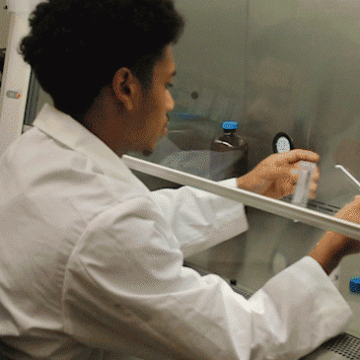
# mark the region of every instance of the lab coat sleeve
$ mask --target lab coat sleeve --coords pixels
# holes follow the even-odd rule
[[[248,230],[248,225],[243,204],[219,196],[211,193],[188,186],[185,186],[179,189],[163,189],[151,192],[151,196],[161,209],[164,217],[170,225],[180,244],[182,250],[185,256],[193,255],[242,233]],[[224,186],[236,188],[236,179],[234,178],[219,182]]]
[[[216,275],[201,276],[192,269],[183,267],[183,256],[171,234],[171,230],[149,198],[130,199],[117,207],[102,213],[90,223],[78,242],[67,265],[63,293],[63,319],[65,333],[90,347],[106,349],[110,352],[145,359],[167,360],[172,359],[203,360],[245,360],[278,359],[295,360],[315,349],[324,341],[341,332],[350,316],[349,308],[319,265],[311,258],[307,257],[280,273],[248,300],[233,291],[227,283]]]

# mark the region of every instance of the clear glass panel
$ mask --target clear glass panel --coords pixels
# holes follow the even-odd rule
[[[269,149],[269,143],[276,133],[282,131],[287,133],[292,137],[296,147],[306,148],[321,154],[320,168],[321,176],[316,201],[309,201],[309,207],[322,211],[335,211],[354,198],[360,191],[356,181],[360,178],[360,103],[358,99],[360,92],[360,42],[358,22],[360,15],[360,3],[356,1],[318,0],[296,0],[286,1],[250,0],[250,24],[248,48],[246,91],[246,120],[241,133],[254,138],[262,138]],[[253,249],[259,244],[258,250],[269,245],[268,239],[276,239],[274,245],[273,258],[269,257],[269,265],[285,265],[284,257],[293,259],[306,252],[309,245],[321,236],[322,232],[313,228],[273,218],[275,226],[270,225],[264,240],[264,233],[252,237],[256,228],[251,227],[247,239]],[[356,316],[347,331],[359,337],[360,329],[358,318],[360,311],[360,298],[349,294],[349,280],[351,276],[359,276],[360,257],[356,255],[344,259],[341,265],[339,286],[342,293],[349,302]],[[264,253],[259,250],[254,258],[254,263],[258,263]],[[261,149],[256,162],[267,154],[267,149]],[[251,257],[251,250],[247,254],[247,262]]]
[[[251,0],[247,82],[246,121],[242,132],[250,137],[262,138],[269,149],[269,143],[276,133],[282,131],[290,135],[293,139],[295,147],[308,149],[321,154],[320,166],[322,175],[317,194],[317,201],[340,208],[360,192],[360,187],[342,170],[346,168],[355,178],[360,179],[360,123],[359,119],[360,105],[358,98],[360,91],[360,70],[359,66],[360,52],[358,20],[360,15],[359,3],[355,1],[319,0],[320,1],[298,0],[276,2],[265,0]],[[261,148],[257,161],[268,154],[268,150]],[[340,164],[343,168],[335,167]]]
[[[178,73],[174,96],[177,105],[171,117],[169,136],[161,141],[158,149],[148,160],[206,177],[211,177],[208,166],[211,140],[221,132],[220,122],[229,119],[239,121],[237,133],[249,143],[249,170],[272,153],[272,142],[277,133],[284,132],[292,138],[295,147],[308,149],[321,154],[320,168],[322,174],[316,201],[310,201],[307,207],[330,215],[334,214],[360,191],[355,180],[360,178],[360,128],[358,95],[360,91],[360,56],[358,21],[360,14],[360,7],[356,1],[312,0],[273,1],[267,0],[251,0],[248,9],[245,2],[237,2],[242,15],[234,17],[234,5],[226,2],[214,13],[207,8],[197,9],[200,5],[178,3],[188,18],[188,30],[181,42],[175,49]],[[275,273],[304,256],[317,243],[324,231],[251,208],[247,209],[250,228],[248,232],[187,260],[255,290],[262,286]],[[344,260],[337,285],[352,305],[353,310],[359,315],[360,300],[349,295],[348,282],[350,276],[358,275],[359,255]],[[360,328],[355,320],[351,325],[349,331],[359,336]],[[228,107],[233,96],[237,96],[234,107]],[[229,47],[225,38],[234,39]],[[228,76],[221,72],[227,68]],[[235,81],[229,80],[230,75]]]
[[[219,1],[211,0],[204,6],[199,3],[177,2],[178,7],[187,19],[186,31],[179,44],[174,47],[178,73],[172,95],[177,105],[170,115],[169,135],[159,141],[157,149],[147,160],[200,176],[217,180],[228,176],[240,152],[217,153],[210,151],[212,140],[222,134],[221,123],[226,120],[234,120],[238,122],[237,134],[248,144],[247,169],[251,169],[273,152],[273,139],[279,132],[284,132],[292,138],[295,147],[308,149],[321,154],[320,165],[322,176],[315,201],[309,201],[308,208],[334,214],[360,191],[359,183],[360,173],[358,158],[360,153],[359,104],[357,98],[360,88],[358,62],[360,49],[358,44],[356,21],[360,11],[356,2],[295,0],[277,2],[257,0],[245,1]],[[149,185],[154,188],[158,186],[157,182]]]
[[[214,178],[214,160],[217,164],[218,172],[224,168],[224,163],[231,164],[236,160],[232,153],[210,160],[210,149],[212,141],[215,137],[223,133],[221,126],[222,122],[226,120],[243,121],[244,107],[245,85],[247,17],[247,2],[243,0],[236,1],[228,0],[208,0],[205,7],[203,2],[191,2],[184,0],[180,0],[176,2],[178,10],[186,17],[186,24],[185,31],[179,43],[173,48],[177,71],[172,92],[176,104],[174,109],[170,114],[169,132],[167,137],[161,139],[153,155],[145,159],[153,162],[207,178]]]

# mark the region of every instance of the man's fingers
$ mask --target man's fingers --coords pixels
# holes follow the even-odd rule
[[[312,181],[310,184],[310,192],[309,196],[311,199],[315,199],[316,195],[316,191],[318,186],[316,182]]]
[[[319,181],[320,177],[320,171],[317,165],[314,172],[314,173],[312,177],[312,181],[313,181],[317,183]]]
[[[342,219],[360,224],[360,196],[356,196],[352,202],[344,206],[336,215],[336,217],[342,218]]]
[[[289,151],[289,152],[281,154],[280,155],[290,163],[295,163],[299,161],[317,162],[320,160],[320,156],[316,153],[308,150],[298,149],[297,149]]]

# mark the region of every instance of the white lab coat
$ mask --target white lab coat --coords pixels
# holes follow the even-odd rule
[[[13,347],[7,353],[17,359],[27,359],[26,353],[37,359],[97,359],[192,359],[197,360],[296,359],[308,353],[329,338],[342,332],[352,312],[316,261],[308,256],[276,276],[248,300],[233,291],[224,280],[215,275],[201,276],[194,270],[183,266],[184,254],[190,255],[247,230],[243,205],[189,187],[173,190],[162,190],[151,193],[104,143],[72,119],[46,105],[31,129],[10,147],[0,161],[0,332],[3,341]],[[236,186],[233,179],[223,183],[228,186]]]

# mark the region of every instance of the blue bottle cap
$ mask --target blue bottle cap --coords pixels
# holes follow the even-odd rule
[[[350,286],[350,291],[354,293],[360,293],[360,277],[352,277],[349,284]]]
[[[238,123],[234,121],[224,121],[222,124],[222,129],[227,130],[236,130],[238,126]]]

